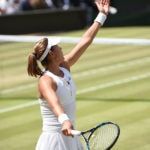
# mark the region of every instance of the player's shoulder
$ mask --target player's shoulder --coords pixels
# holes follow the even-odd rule
[[[46,74],[44,74],[40,76],[38,81],[40,85],[42,83],[47,83],[54,82],[53,78],[50,76]]]

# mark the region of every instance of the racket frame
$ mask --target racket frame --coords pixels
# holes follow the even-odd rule
[[[115,125],[117,129],[118,132],[116,137],[114,141],[112,143],[106,150],[110,150],[114,145],[118,139],[120,134],[120,128],[118,124],[108,121],[109,122],[104,122],[99,124],[95,127],[88,130],[81,132],[83,131],[72,130],[72,134],[74,135],[78,135],[83,137],[84,141],[85,141],[87,150],[90,150],[89,142],[91,137],[94,132],[94,131],[103,126],[109,124]],[[89,136],[87,137],[84,135],[87,133],[89,133]]]

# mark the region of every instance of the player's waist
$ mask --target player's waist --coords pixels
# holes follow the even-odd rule
[[[51,126],[53,125],[44,125],[43,123],[43,129],[42,127],[43,132],[51,133],[60,132],[61,132],[61,127],[62,129],[61,124],[59,125]]]

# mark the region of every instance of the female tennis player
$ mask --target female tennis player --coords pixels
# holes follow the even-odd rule
[[[75,115],[76,107],[75,103],[76,89],[70,73],[70,67],[75,64],[80,57],[85,51],[92,42],[97,33],[102,26],[106,19],[109,11],[110,0],[96,0],[95,3],[99,11],[98,15],[91,26],[87,30],[82,37],[79,43],[73,48],[71,52],[64,56],[63,55],[62,48],[58,45],[59,41],[57,38],[53,39],[43,38],[34,45],[33,51],[28,58],[28,66],[27,71],[30,76],[39,77],[38,84],[38,94],[41,111],[43,122],[43,131],[40,137],[36,146],[36,150],[83,150],[82,145],[77,136],[72,137],[71,130],[75,128]],[[39,65],[38,60],[45,69],[42,71]]]

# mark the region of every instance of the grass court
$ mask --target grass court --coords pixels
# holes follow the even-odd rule
[[[120,125],[121,131],[120,137],[117,143],[112,150],[150,150],[150,69],[150,45],[114,44],[92,44],[80,59],[75,66],[72,67],[72,73],[77,89],[77,101],[76,128],[80,130],[85,130],[94,126],[103,121],[112,121],[117,123]],[[37,102],[37,78],[28,77],[26,70],[28,54],[32,51],[34,44],[33,42],[28,43],[18,42],[1,42],[0,45],[0,150],[34,150],[37,141],[41,132],[42,123],[39,106]],[[123,27],[121,28],[104,28],[98,33],[97,37],[114,38],[150,39],[150,27]],[[56,36],[64,36],[81,37],[85,30],[76,31],[70,32],[53,34]],[[60,43],[61,47],[63,48],[64,54],[71,50],[75,44],[67,43]]]

